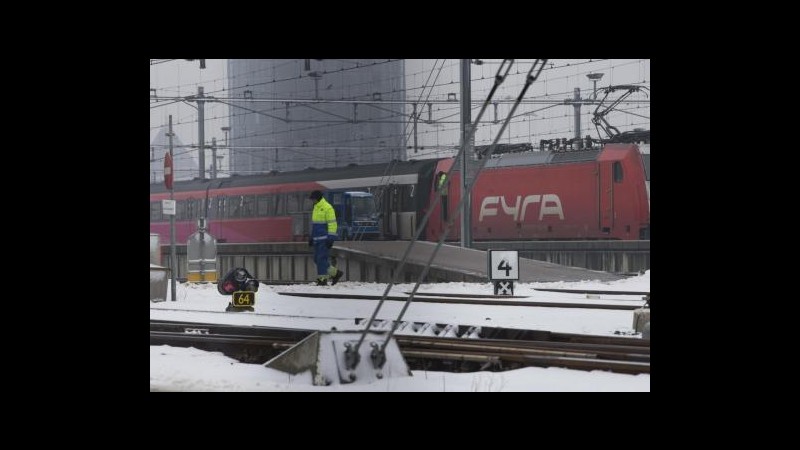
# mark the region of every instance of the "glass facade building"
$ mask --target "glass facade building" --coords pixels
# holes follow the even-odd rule
[[[387,162],[393,159],[404,160],[408,120],[404,115],[405,81],[403,60],[267,59],[228,59],[228,93],[230,108],[230,124],[231,172],[242,175],[275,171],[295,171],[309,167],[320,168]]]

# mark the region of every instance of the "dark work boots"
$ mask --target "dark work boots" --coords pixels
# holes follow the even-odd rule
[[[343,275],[344,274],[343,271],[337,269],[337,270],[336,274],[332,277],[331,281],[331,285],[335,285]]]

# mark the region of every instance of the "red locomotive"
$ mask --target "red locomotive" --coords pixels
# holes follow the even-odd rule
[[[502,155],[489,161],[481,172],[472,193],[471,223],[473,240],[573,240],[611,239],[630,240],[649,239],[650,218],[648,188],[643,158],[636,144],[607,144],[600,150],[561,152],[530,152]],[[452,212],[443,213],[440,205],[432,216],[427,232],[427,239],[436,240],[444,228],[445,220]],[[451,211],[460,199],[460,172],[456,172],[447,187],[449,191],[447,206]],[[453,160],[441,160],[436,171],[448,171]],[[456,225],[450,231],[448,239],[459,239],[460,227]]]

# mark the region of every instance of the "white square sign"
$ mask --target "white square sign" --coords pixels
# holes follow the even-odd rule
[[[164,215],[175,215],[176,205],[176,201],[174,200],[169,200],[165,199],[163,200],[162,201],[162,211]]]
[[[510,251],[488,250],[489,276],[491,280],[519,280],[519,268],[518,251]]]

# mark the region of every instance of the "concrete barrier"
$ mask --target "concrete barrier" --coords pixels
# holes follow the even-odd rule
[[[166,301],[167,297],[167,289],[169,276],[169,269],[164,267],[151,264],[150,267],[150,302],[157,302]]]
[[[634,310],[633,322],[633,326],[634,330],[638,333],[643,332],[645,328],[645,325],[648,325],[648,333],[649,335],[650,308],[642,308]]]

